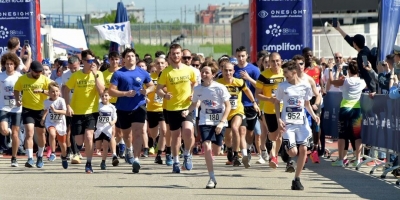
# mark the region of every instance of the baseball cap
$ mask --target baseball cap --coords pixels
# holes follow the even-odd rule
[[[43,67],[41,63],[37,61],[33,61],[30,66],[30,69],[35,72],[41,72],[43,71]]]

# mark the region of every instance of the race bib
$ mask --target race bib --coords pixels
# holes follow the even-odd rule
[[[50,120],[53,121],[58,121],[62,120],[62,115],[60,114],[53,113],[49,113],[50,117]]]
[[[222,119],[223,111],[222,113],[222,108],[218,109],[206,109],[205,112],[205,123],[206,125],[210,125],[214,126],[218,125],[221,119]]]
[[[8,107],[14,107],[16,106],[16,102],[14,96],[4,96],[4,105]]]
[[[232,95],[229,101],[230,101],[231,107],[232,110],[236,109],[238,105],[238,96],[236,95]]]
[[[98,119],[98,123],[106,124],[107,123],[111,122],[111,116],[99,116]]]
[[[155,92],[154,98],[154,102],[159,103],[159,104],[163,103],[163,98],[161,97],[156,93]]]
[[[290,124],[304,124],[304,113],[303,108],[299,107],[287,107],[286,110],[285,123]]]

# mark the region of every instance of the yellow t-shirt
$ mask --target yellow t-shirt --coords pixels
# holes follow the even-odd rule
[[[163,85],[167,87],[167,91],[172,94],[172,98],[169,100],[167,100],[166,110],[171,111],[176,111],[188,109],[191,103],[192,87],[190,85],[196,83],[196,77],[194,71],[191,67],[187,66],[183,66],[183,67],[179,69],[175,69],[172,67],[168,67],[164,69],[160,76],[158,80],[158,84]]]
[[[44,90],[48,90],[48,86],[50,82],[52,82],[49,78],[43,75],[40,75],[39,79],[29,78],[27,74],[24,75],[20,76],[15,84],[14,89],[15,90],[21,92],[23,92],[22,99],[22,107],[34,110],[43,110],[44,108],[44,102],[48,97],[46,94],[42,93],[34,93],[33,91],[36,89]]]
[[[226,86],[231,96],[230,100],[231,106],[231,110],[229,114],[227,120],[231,120],[234,116],[239,114],[243,116],[244,114],[244,107],[242,101],[242,96],[243,92],[242,91],[247,88],[247,86],[243,79],[233,78],[233,82],[231,83],[226,82],[224,78],[221,78],[216,81]]]
[[[109,70],[106,70],[102,72],[103,74],[105,86],[105,88],[109,88],[110,86],[110,81],[114,72],[110,72]],[[116,103],[117,101],[117,97],[111,97],[110,102],[111,103]]]
[[[94,75],[90,72],[89,74],[85,74],[81,69],[71,75],[70,79],[66,82],[66,86],[70,89],[74,90],[71,101],[70,100],[70,105],[76,115],[81,115],[94,113],[98,112],[99,100],[100,96],[96,88],[95,83],[95,79]],[[98,79],[102,82],[104,81],[103,74],[98,70]]]
[[[147,105],[147,111],[154,112],[161,112],[163,109],[163,97],[161,97],[156,94],[156,90],[155,90],[152,92],[148,93],[148,96],[149,102]],[[150,76],[155,86],[156,88],[157,86],[157,85],[159,74],[155,73],[151,73]]]
[[[278,87],[279,83],[283,82],[284,81],[283,70],[280,70],[278,74],[274,74],[270,69],[265,69],[261,74],[258,79],[256,83],[256,87],[257,89],[261,89],[263,94],[267,97],[272,97],[276,95],[274,94]],[[264,113],[269,114],[275,114],[275,108],[274,103],[268,102],[270,101],[265,101],[263,107]],[[282,110],[282,105],[281,103],[280,110]]]

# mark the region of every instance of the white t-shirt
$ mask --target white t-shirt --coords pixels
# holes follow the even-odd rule
[[[73,73],[69,70],[66,71],[62,74],[61,79],[62,85],[65,85],[66,83],[70,78],[72,74]],[[71,100],[73,92],[73,89],[70,90],[70,95],[69,99]]]
[[[0,107],[2,111],[4,111],[16,113],[20,113],[22,110],[22,105],[21,107],[17,107],[14,95],[14,86],[20,76],[22,76],[19,72],[15,71],[13,75],[9,75],[5,72],[0,73]]]
[[[47,130],[50,127],[54,127],[59,135],[62,136],[66,134],[66,119],[65,115],[59,114],[54,113],[50,107],[52,104],[55,110],[66,110],[66,104],[64,99],[60,97],[53,101],[47,98],[44,102],[44,109],[48,111],[48,114],[46,115],[45,122],[45,126]]]
[[[324,73],[322,77],[323,82],[326,84],[328,83],[329,79],[329,68],[326,68],[324,71]],[[339,92],[341,91],[340,88],[335,86],[331,84],[330,87],[329,92]],[[337,72],[338,71],[333,71],[333,77],[335,77]]]
[[[346,78],[342,86],[340,86],[341,92],[342,90],[342,95],[343,99],[348,100],[359,100],[361,96],[362,92],[362,91],[366,86],[366,84],[364,80],[359,77],[346,77]]]
[[[213,81],[210,86],[206,87],[201,85],[195,86],[193,95],[192,102],[196,102],[201,101],[201,108],[199,121],[199,125],[204,125],[217,126],[222,119],[225,110],[225,106],[224,102],[229,100],[231,96],[226,87],[223,85],[214,81]],[[227,122],[226,125],[227,127]]]
[[[59,86],[61,90],[63,84],[62,77],[57,77],[55,80],[55,81]],[[62,91],[61,94],[59,95],[62,95]]]
[[[116,120],[117,118],[116,110],[115,106],[111,104],[105,105],[103,103],[99,103],[99,116],[97,120],[95,136],[95,138],[98,138],[101,134],[102,132],[108,136],[110,139],[112,136],[112,127],[110,124],[110,122]]]
[[[303,81],[296,85],[292,85],[286,81],[279,84],[276,94],[276,98],[281,101],[283,101],[283,105],[281,119],[287,124],[305,124],[306,119],[304,109],[304,105],[305,101],[309,101],[312,97],[312,92],[310,84]]]
[[[198,84],[201,84],[201,75],[200,70],[196,68],[191,66],[191,67],[193,70],[196,76],[196,80]]]

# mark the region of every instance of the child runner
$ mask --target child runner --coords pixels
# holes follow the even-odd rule
[[[49,98],[44,101],[44,108],[45,110],[41,121],[41,125],[45,127],[49,134],[49,141],[52,152],[50,158],[55,158],[50,161],[54,161],[56,156],[55,155],[56,141],[55,143],[56,135],[61,149],[61,153],[62,165],[64,169],[68,168],[67,154],[66,133],[67,135],[66,126],[66,120],[65,116],[66,112],[66,104],[64,99],[60,95],[60,86],[55,82],[51,82],[48,87],[49,93]]]
[[[103,148],[102,157],[102,161],[100,166],[101,170],[106,170],[106,164],[105,162],[107,157],[109,145],[112,135],[113,128],[117,120],[116,107],[110,103],[111,97],[108,92],[108,89],[105,89],[101,96],[101,101],[102,101],[99,105],[99,116],[97,122],[95,134],[95,141],[102,141],[102,150]],[[115,150],[112,150],[112,165],[116,167],[119,163]]]
[[[310,100],[312,97],[312,91],[309,83],[301,80],[297,75],[296,64],[293,60],[288,64],[283,66],[283,71],[286,81],[279,84],[276,93],[275,110],[279,110],[281,102],[283,100],[282,117],[278,111],[276,117],[280,132],[284,132],[282,137],[283,139],[283,143],[287,152],[290,157],[295,157],[298,153],[297,168],[295,172],[295,177],[292,183],[291,190],[304,190],[299,178],[307,156],[307,149],[312,134],[310,128],[305,121],[306,119],[304,111],[304,107],[308,111],[318,125],[320,120],[315,114],[310,104]]]
[[[182,111],[182,117],[186,117],[190,113],[199,106],[198,102],[201,102],[202,109],[200,110],[199,129],[203,143],[203,147],[205,155],[205,159],[210,178],[208,183],[206,186],[207,189],[215,188],[217,184],[213,169],[213,160],[212,153],[217,156],[221,149],[224,136],[225,128],[227,125],[227,119],[231,109],[230,99],[231,95],[230,94],[225,86],[213,80],[218,71],[218,65],[214,62],[205,62],[201,68],[201,73],[202,83],[194,88],[192,103],[189,108],[189,110]]]

